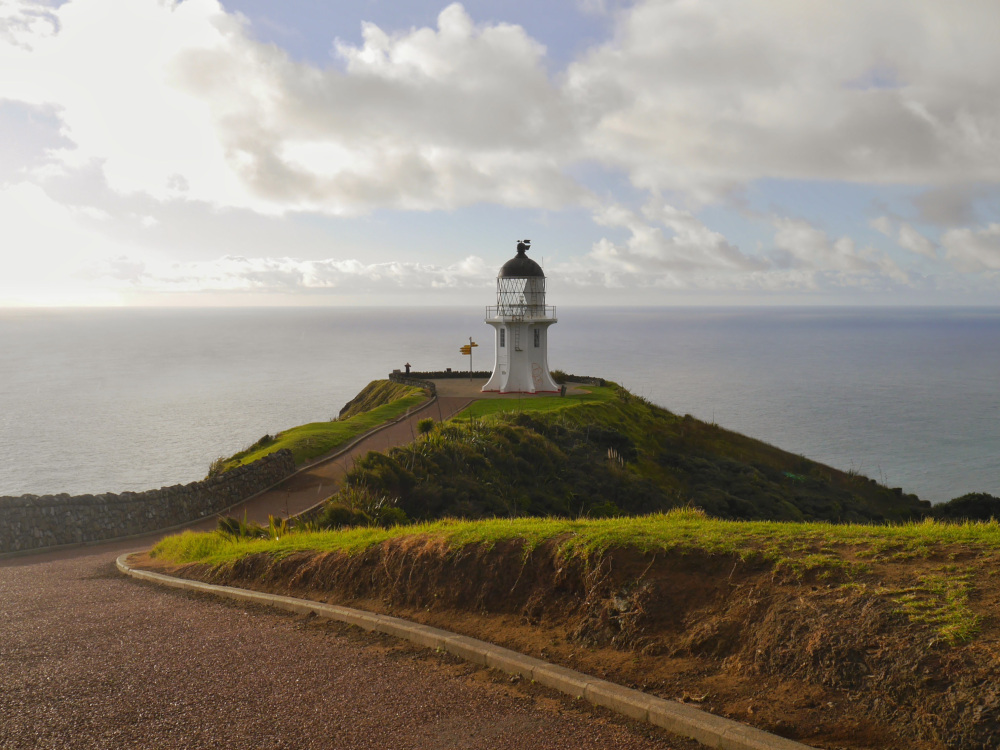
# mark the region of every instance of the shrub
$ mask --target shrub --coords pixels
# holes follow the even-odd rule
[[[240,538],[260,538],[264,539],[270,537],[269,531],[256,522],[247,521],[245,517],[242,521],[236,518],[230,517],[219,517],[217,530],[224,535],[239,539]]]
[[[404,511],[398,507],[398,498],[376,493],[363,485],[348,485],[327,500],[316,522],[320,528],[342,528],[346,526],[369,526],[378,525],[386,528],[409,523],[409,519]]]
[[[394,526],[401,526],[409,524],[409,519],[406,514],[401,508],[394,506],[385,506],[378,511],[374,520],[376,524],[384,528],[390,528]]]
[[[417,430],[419,434],[423,435],[432,431],[435,423],[433,418],[426,418],[418,420],[417,424]]]
[[[355,509],[340,501],[333,501],[325,504],[322,512],[315,522],[321,529],[337,529],[352,526],[372,526],[372,518],[363,511]]]
[[[591,518],[608,518],[619,517],[625,515],[617,505],[611,501],[607,501],[595,505],[588,509],[587,516]]]
[[[224,472],[226,464],[228,463],[228,457],[220,456],[211,463],[209,469],[206,479],[220,475]]]
[[[986,493],[969,493],[933,507],[931,513],[932,517],[944,520],[971,521],[986,521],[992,518],[1000,519],[1000,498]]]

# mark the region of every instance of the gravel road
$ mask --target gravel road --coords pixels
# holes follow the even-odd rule
[[[691,748],[693,744],[564,699],[536,686],[510,683],[506,677],[377,636],[271,611],[168,590],[119,575],[113,567],[117,553],[137,548],[134,542],[0,562],[0,749],[121,748],[629,748]]]

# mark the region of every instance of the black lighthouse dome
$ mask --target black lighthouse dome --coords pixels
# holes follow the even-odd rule
[[[527,257],[526,252],[530,245],[530,240],[518,241],[517,248],[517,255],[503,265],[499,273],[498,278],[524,278],[539,277],[544,278],[544,274],[539,264]]]

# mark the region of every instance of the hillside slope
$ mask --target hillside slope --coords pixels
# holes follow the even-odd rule
[[[372,410],[402,398],[415,394],[418,390],[411,386],[405,385],[382,379],[372,381],[366,386],[340,410],[337,420],[344,420]]]
[[[427,399],[427,394],[420,388],[396,384],[386,380],[373,381],[342,409],[340,417],[329,421],[309,423],[284,430],[274,435],[266,434],[253,444],[228,457],[220,457],[212,463],[208,476],[213,476],[252,462],[284,448],[291,450],[296,463],[300,465],[329,452],[383,423],[407,413]]]
[[[689,416],[679,416],[611,385],[602,391],[603,398],[575,401],[566,398],[556,410],[508,412],[440,424],[412,444],[383,453],[369,453],[348,475],[345,493],[389,499],[413,519],[534,516],[589,517],[643,514],[691,505],[704,509],[711,516],[730,519],[861,521],[901,521],[923,517],[930,505],[899,489],[889,489],[867,478],[838,470]]]

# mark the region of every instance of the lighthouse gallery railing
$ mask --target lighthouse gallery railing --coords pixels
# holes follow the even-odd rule
[[[525,303],[514,303],[514,304],[490,306],[486,306],[486,319],[502,318],[513,320],[547,320],[556,318],[556,307],[545,305],[533,305]]]

